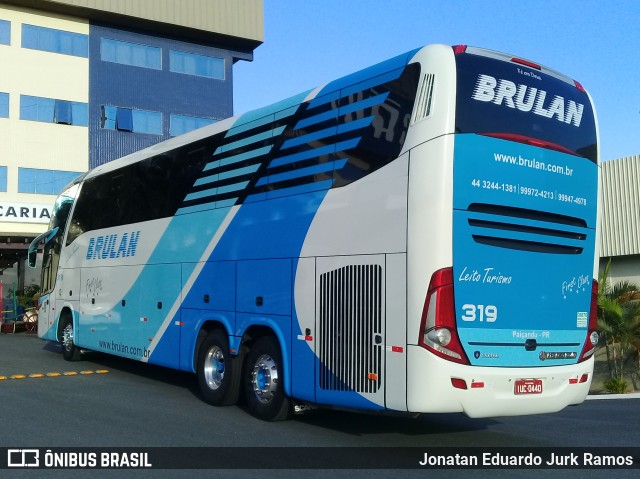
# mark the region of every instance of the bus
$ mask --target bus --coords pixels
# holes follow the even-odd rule
[[[585,400],[592,379],[597,332],[598,127],[591,98],[581,84],[556,71],[523,58],[469,46],[428,45],[272,105],[198,129],[90,170],[67,187],[56,201],[49,230],[31,243],[30,262],[34,264],[39,245],[44,242],[38,332],[42,339],[60,342],[65,360],[76,360],[86,351],[95,351],[194,373],[203,399],[218,407],[244,400],[250,413],[263,420],[280,420],[314,407],[410,414],[460,412],[474,418],[552,412]]]

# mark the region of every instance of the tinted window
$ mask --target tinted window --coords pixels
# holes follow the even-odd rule
[[[0,20],[0,44],[10,45],[11,22],[4,20]]]
[[[216,122],[217,120],[206,118],[195,117],[183,115],[172,114],[170,117],[170,136],[177,136]]]
[[[224,66],[224,59],[220,58],[172,50],[170,52],[170,71],[183,74],[199,76],[216,79],[224,80],[225,76]]]
[[[596,132],[594,116],[588,96],[576,86],[531,68],[504,61],[471,54],[460,54],[456,56],[457,68],[457,87],[456,132],[463,133],[512,134],[545,141],[561,146],[580,156],[596,161]]]
[[[25,48],[33,49],[82,57],[88,57],[88,35],[48,28],[24,24],[22,30],[22,47]]]
[[[160,48],[154,47],[147,45],[101,38],[101,59],[105,61],[140,67],[160,70],[162,67],[161,56],[162,52]]]
[[[158,112],[117,107],[113,106],[102,106],[102,128],[113,129],[120,131],[161,135],[162,133],[162,113]]]
[[[5,192],[7,191],[7,166],[0,166],[0,191]]]
[[[7,93],[0,93],[0,117],[7,118],[9,117],[9,94]]]
[[[118,169],[89,179],[84,182],[75,209],[66,244],[71,244],[82,233],[93,230],[153,220],[173,216],[178,209],[215,148],[216,136],[183,147]]]
[[[53,170],[26,168],[18,168],[18,193],[24,193],[43,194],[58,195],[63,188],[83,173],[77,172]]]
[[[20,119],[26,120],[82,126],[88,126],[88,105],[84,103],[46,98],[21,95],[20,100]]]

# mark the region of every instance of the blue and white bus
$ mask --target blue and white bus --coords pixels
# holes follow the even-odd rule
[[[75,360],[87,349],[196,373],[203,399],[215,405],[233,405],[243,395],[251,413],[265,420],[284,419],[295,408],[323,406],[360,410],[406,412],[462,412],[473,418],[551,412],[585,400],[592,378],[596,334],[596,227],[598,223],[598,128],[591,99],[581,85],[563,74],[527,60],[475,47],[434,45],[420,48],[273,105],[205,127],[93,169],[70,185],[57,200],[50,230],[32,243],[31,259],[40,241],[44,244],[38,335],[61,343],[65,359]]]

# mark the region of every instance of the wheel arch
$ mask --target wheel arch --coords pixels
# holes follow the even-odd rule
[[[193,371],[196,371],[199,352],[202,344],[207,335],[216,330],[222,330],[227,336],[231,346],[231,335],[228,322],[221,318],[205,319],[200,325],[195,340],[192,357],[192,365]]]
[[[71,319],[74,330],[78,331],[78,326],[77,315],[74,314],[73,308],[69,305],[64,305],[59,314],[57,323],[56,336],[56,340],[60,342],[62,341],[62,334],[65,323],[67,318]]]

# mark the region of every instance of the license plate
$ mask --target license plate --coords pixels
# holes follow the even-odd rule
[[[543,390],[543,383],[541,379],[521,379],[515,381],[514,395],[521,395],[542,394]]]

